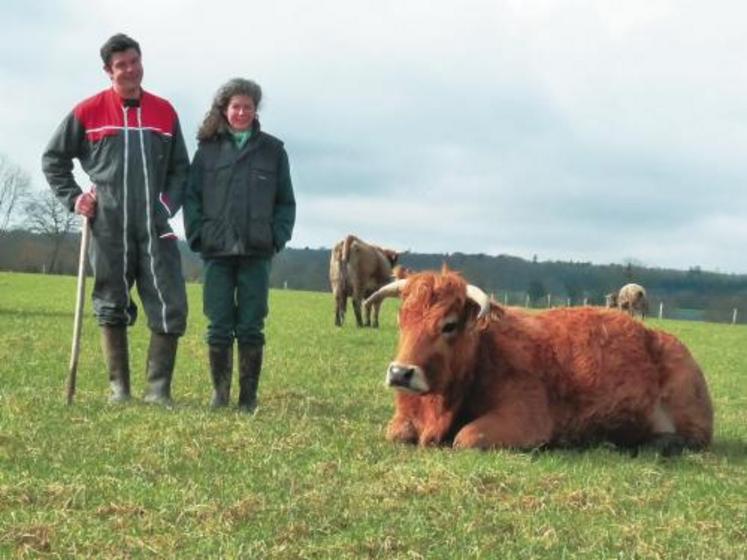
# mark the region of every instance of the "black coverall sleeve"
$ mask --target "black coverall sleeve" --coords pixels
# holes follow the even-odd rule
[[[74,179],[73,170],[74,166],[73,162],[74,158],[82,159],[85,154],[85,131],[82,125],[72,111],[60,124],[46,147],[42,156],[42,170],[51,188],[58,199],[69,210],[73,212],[76,200],[82,193],[82,189]]]
[[[177,117],[174,127],[172,147],[168,164],[168,168],[163,192],[166,194],[171,215],[175,215],[182,206],[184,199],[188,175],[190,164],[185,142],[182,133],[180,124]]]

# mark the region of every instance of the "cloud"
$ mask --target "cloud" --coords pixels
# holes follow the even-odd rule
[[[0,110],[0,128],[16,132],[0,137],[0,150],[30,171],[41,188],[38,157],[53,129],[74,103],[108,85],[97,54],[100,44],[115,31],[129,32],[144,46],[145,87],[170,99],[179,111],[190,151],[195,149],[194,134],[217,86],[237,74],[257,79],[266,93],[260,113],[264,129],[286,141],[299,205],[293,246],[329,246],[350,231],[384,245],[417,251],[502,253],[608,263],[633,258],[652,266],[690,267],[747,273],[744,258],[747,166],[742,153],[747,141],[747,78],[742,69],[747,47],[742,24],[747,9],[737,2],[628,1],[555,0],[452,3],[417,0],[406,2],[283,1],[257,4],[223,0],[212,3],[132,0],[125,11],[114,1],[64,0],[37,14],[18,2],[4,3],[0,13],[9,30],[0,40],[4,52],[13,52],[0,79],[6,99]]]

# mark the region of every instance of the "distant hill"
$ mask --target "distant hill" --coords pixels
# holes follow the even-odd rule
[[[709,272],[695,268],[685,271],[616,264],[596,265],[586,262],[560,261],[530,261],[513,256],[457,253],[443,254],[404,253],[399,260],[401,264],[414,270],[439,269],[444,263],[463,274],[470,282],[493,294],[498,301],[522,306],[529,300],[532,306],[602,304],[605,294],[616,290],[625,283],[638,282],[647,288],[652,304],[652,313],[656,314],[660,302],[665,306],[665,316],[686,319],[705,319],[724,322],[731,321],[736,308],[739,323],[747,322],[747,276]],[[79,235],[69,235],[62,244],[57,261],[52,268],[49,262],[52,244],[49,238],[24,231],[0,233],[0,270],[75,274],[77,269]],[[330,250],[323,248],[287,248],[274,259],[271,277],[271,287],[316,291],[329,291],[328,273]],[[185,242],[179,241],[184,271],[187,281],[199,281],[202,267],[201,259],[189,250]]]

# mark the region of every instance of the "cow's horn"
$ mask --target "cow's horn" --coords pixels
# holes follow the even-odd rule
[[[407,282],[407,279],[399,279],[381,287],[364,301],[364,305],[368,306],[378,302],[388,297],[398,297]]]
[[[480,308],[476,319],[481,319],[487,314],[490,309],[490,298],[480,288],[468,284],[466,293],[468,298],[475,302]]]

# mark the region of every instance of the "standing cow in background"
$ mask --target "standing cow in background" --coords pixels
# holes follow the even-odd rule
[[[703,373],[685,346],[672,335],[650,329],[619,312],[590,307],[553,309],[538,314],[493,303],[480,289],[467,284],[460,275],[445,268],[441,274],[426,271],[384,286],[367,300],[372,303],[394,295],[402,298],[398,320],[400,332],[397,354],[386,373],[387,384],[397,390],[395,414],[388,427],[387,439],[426,446],[442,444],[471,448],[532,448],[545,445],[583,445],[606,440],[623,446],[654,445],[667,455],[688,447],[698,449],[710,444],[713,428],[713,408]]]
[[[639,315],[641,319],[644,319],[649,310],[647,295],[645,290],[640,284],[630,283],[623,286],[620,290],[617,296],[617,305],[620,310],[625,311],[632,316]]]
[[[347,297],[351,297],[358,327],[366,326],[379,327],[378,321],[380,302],[365,305],[365,324],[361,312],[361,304],[365,298],[392,280],[392,268],[396,263],[399,256],[398,252],[367,243],[353,235],[348,235],[345,239],[337,243],[332,250],[330,261],[330,282],[335,304],[335,326],[343,326],[347,304]],[[373,306],[373,322],[370,314]]]

